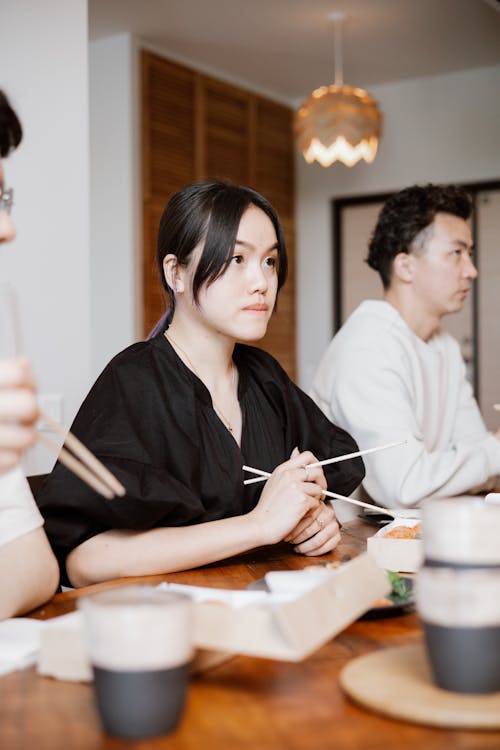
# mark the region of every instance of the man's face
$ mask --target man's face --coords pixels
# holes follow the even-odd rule
[[[427,235],[424,240],[422,251],[411,253],[412,267],[412,285],[418,304],[422,305],[422,312],[440,318],[447,314],[460,311],[472,286],[472,282],[478,275],[472,260],[472,238],[470,229],[466,221],[454,215],[446,213],[437,213],[434,221],[427,230],[423,230]]]
[[[0,209],[0,243],[11,241],[15,236],[15,228],[11,218],[7,212],[8,211]],[[0,159],[0,196],[5,187],[4,182],[4,177],[2,161]]]

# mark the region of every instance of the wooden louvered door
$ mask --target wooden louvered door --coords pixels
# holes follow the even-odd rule
[[[249,95],[227,84],[205,77],[202,83],[203,88],[204,116],[202,123],[205,161],[204,162],[204,176],[208,178],[218,178],[227,180],[237,184],[247,185],[251,180],[249,169],[249,150],[250,146],[249,121]]]
[[[166,302],[156,266],[156,242],[160,217],[167,201],[177,190],[194,180],[196,175],[195,126],[196,81],[193,73],[182,66],[174,64],[155,55],[144,53],[142,60],[142,124],[143,170],[143,309],[144,332],[146,336],[164,312]]]
[[[288,254],[288,279],[279,296],[277,313],[271,319],[266,336],[259,344],[276,357],[292,379],[295,379],[296,370],[295,319],[295,252],[294,209],[294,166],[292,132],[292,111],[288,108],[258,97],[255,102],[255,188],[266,196],[278,212],[284,231]]]
[[[165,303],[156,269],[156,237],[159,220],[165,203],[174,192],[195,179],[221,178],[235,183],[249,185],[265,195],[277,209],[284,227],[289,255],[290,277],[280,295],[278,314],[274,316],[265,339],[258,343],[277,358],[291,377],[295,378],[294,181],[294,162],[292,136],[292,111],[288,108],[182,66],[175,64],[149,52],[142,52],[142,109],[144,204],[144,326],[146,334],[164,311]]]

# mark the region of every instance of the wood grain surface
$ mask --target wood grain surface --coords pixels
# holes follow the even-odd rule
[[[187,709],[179,729],[171,736],[139,742],[123,741],[109,737],[102,732],[94,705],[92,685],[62,682],[38,676],[34,668],[19,671],[0,678],[0,750],[115,750],[122,749],[141,750],[161,748],[168,750],[322,750],[369,750],[378,748],[487,750],[500,747],[500,732],[456,731],[430,728],[390,719],[368,711],[351,702],[342,691],[339,682],[339,672],[352,658],[384,648],[421,642],[421,630],[415,613],[386,619],[358,621],[302,663],[289,663],[238,656],[193,679],[190,686]],[[327,561],[349,559],[365,549],[365,538],[375,530],[359,520],[344,525],[342,543],[336,551],[320,559],[300,557],[292,553],[288,544],[261,549],[223,563],[181,573],[114,582],[56,595],[50,603],[34,612],[33,616],[43,619],[71,611],[78,596],[88,592],[135,581],[155,583],[164,580],[231,588],[243,588],[252,580],[260,578],[269,570],[296,569]]]

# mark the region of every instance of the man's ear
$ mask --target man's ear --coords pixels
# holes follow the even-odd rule
[[[171,254],[167,254],[163,260],[163,271],[165,279],[169,287],[176,293],[182,293],[184,290],[184,282],[183,275],[180,271],[176,255]]]
[[[394,259],[393,264],[393,276],[405,283],[409,283],[413,280],[414,266],[414,258],[411,253],[400,252]]]

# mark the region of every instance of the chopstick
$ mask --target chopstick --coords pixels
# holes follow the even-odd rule
[[[359,500],[326,490],[322,490],[322,492],[325,496],[340,500],[376,511],[379,513],[385,513],[394,517],[395,519],[397,516],[397,511],[391,510],[384,507],[373,505]],[[249,467],[243,467],[248,471],[254,472],[259,474],[261,479],[269,478],[271,474],[258,469],[252,469]]]
[[[394,447],[408,443],[404,440],[376,447],[338,456],[307,465],[307,468],[312,468],[332,464],[353,458]],[[270,473],[244,465],[242,470],[259,475],[258,477],[244,481],[244,485],[265,481],[270,475]]]
[[[70,432],[66,432],[62,425],[42,411],[39,416],[53,431],[63,437],[65,445],[70,448],[74,455],[63,447],[59,450],[58,445],[45,434],[38,432],[38,439],[49,448],[59,453],[58,460],[96,491],[107,499],[112,499],[115,495],[124,496],[126,491],[124,487],[108,469],[103,465],[79,439]]]

